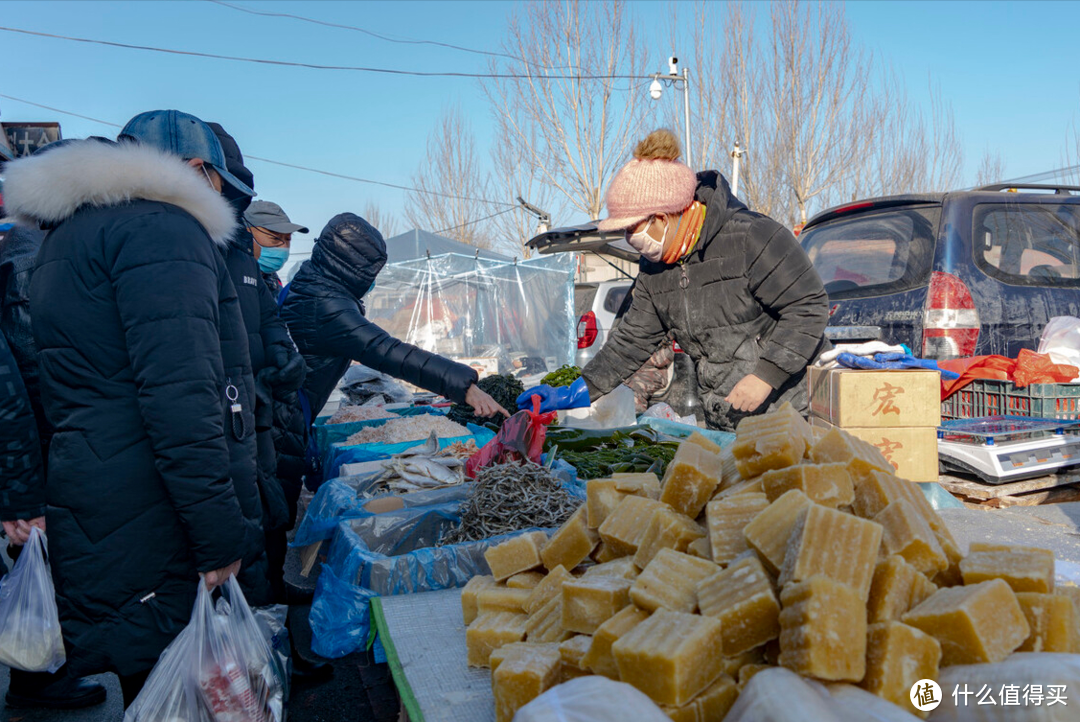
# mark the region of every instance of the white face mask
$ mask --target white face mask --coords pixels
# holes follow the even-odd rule
[[[668,230],[666,224],[665,227],[663,240],[657,241],[647,233],[655,218],[649,220],[649,222],[641,231],[631,234],[626,237],[628,244],[640,253],[643,257],[652,262],[658,262],[661,260]]]

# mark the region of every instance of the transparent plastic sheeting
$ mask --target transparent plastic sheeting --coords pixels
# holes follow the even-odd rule
[[[576,254],[557,254],[520,262],[504,262],[449,254],[388,265],[379,275],[376,285],[365,297],[367,317],[394,336],[432,352],[457,360],[497,359],[499,374],[512,371],[512,359],[524,360],[526,368],[539,363],[551,369],[573,362],[577,337],[573,295]]]

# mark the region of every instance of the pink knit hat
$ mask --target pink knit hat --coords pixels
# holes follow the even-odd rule
[[[688,166],[677,160],[681,153],[677,139],[669,130],[657,130],[644,139],[635,149],[634,158],[621,169],[612,181],[605,199],[609,217],[599,222],[599,231],[616,231],[630,228],[653,215],[680,213],[693,202],[697,185],[696,175]]]

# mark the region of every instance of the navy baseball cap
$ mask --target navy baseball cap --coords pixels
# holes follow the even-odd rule
[[[221,144],[211,128],[204,122],[195,116],[175,110],[156,110],[142,113],[131,119],[123,128],[117,139],[129,138],[177,155],[186,160],[198,158],[215,169],[224,181],[240,192],[248,196],[255,196],[255,191],[228,171],[225,154]]]

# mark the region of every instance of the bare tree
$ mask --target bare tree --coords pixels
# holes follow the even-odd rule
[[[528,144],[517,144],[502,136],[497,136],[491,150],[493,199],[516,204],[519,197],[551,215],[553,227],[561,224],[559,219],[565,217],[565,200],[560,201],[553,187],[545,183],[530,161],[530,148],[537,144],[534,137]],[[494,217],[490,223],[491,234],[498,245],[498,249],[514,256],[525,258],[529,256],[524,244],[530,238],[536,234],[538,229],[538,218],[519,205],[516,210]]]
[[[375,202],[370,200],[364,205],[363,217],[373,226],[380,231],[384,238],[389,238],[395,236],[399,231],[397,218],[393,215],[385,211]]]
[[[628,158],[631,143],[638,137],[642,119],[642,80],[618,76],[642,76],[643,45],[628,16],[627,4],[621,0],[534,0],[518,7],[510,20],[503,51],[522,60],[495,60],[491,66],[492,72],[520,74],[524,77],[498,79],[484,85],[497,126],[496,136],[520,154],[523,171],[551,189],[570,206],[597,220],[600,216],[608,181]]]
[[[979,187],[990,184],[1000,182],[1005,180],[1005,163],[999,151],[992,153],[988,147],[984,152],[975,178],[975,185]]]
[[[474,135],[469,124],[458,107],[450,107],[444,110],[428,138],[425,158],[412,180],[418,191],[409,191],[406,215],[409,223],[416,227],[431,231],[480,248],[490,248],[491,239],[482,224],[492,211],[488,201],[490,189],[490,178],[480,167]]]

